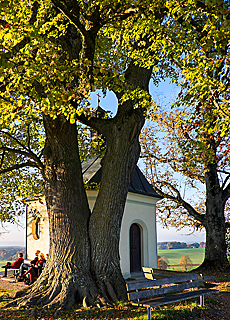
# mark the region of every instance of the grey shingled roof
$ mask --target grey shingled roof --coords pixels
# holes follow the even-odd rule
[[[131,183],[128,190],[129,192],[136,193],[153,197],[158,198],[162,198],[152,187],[142,173],[140,169],[136,166]],[[101,160],[101,158],[96,157],[89,160],[87,161],[82,163],[82,170],[84,182],[89,185],[94,183],[98,184],[101,180],[102,172],[102,168],[100,164]]]

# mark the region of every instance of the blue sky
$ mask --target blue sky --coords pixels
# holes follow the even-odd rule
[[[190,230],[184,228],[180,231],[176,231],[176,228],[163,229],[158,223],[157,228],[157,234],[158,242],[169,241],[177,241],[190,243],[193,242],[200,242],[205,241],[205,232],[196,232],[190,235]],[[20,221],[23,227],[15,226],[17,225],[7,224],[5,227],[7,233],[3,233],[0,237],[0,246],[8,246],[12,245],[25,246],[25,216]],[[150,88],[150,92],[154,100],[158,102],[159,104],[164,105],[168,104],[174,100],[179,90],[179,88],[171,84],[167,78],[166,81],[161,82],[159,86],[155,88],[151,83]],[[115,95],[111,92],[107,92],[105,99],[102,93],[100,93],[100,105],[103,109],[112,111],[114,115],[116,111],[117,101]],[[94,108],[98,105],[97,98],[99,97],[95,94],[91,94],[91,103]]]

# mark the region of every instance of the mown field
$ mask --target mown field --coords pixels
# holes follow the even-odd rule
[[[205,252],[205,248],[190,248],[188,249],[176,249],[162,250],[158,250],[158,256],[165,257],[169,260],[169,265],[179,265],[180,263],[180,258],[183,256],[188,255],[192,262],[192,264],[201,264],[203,261]]]

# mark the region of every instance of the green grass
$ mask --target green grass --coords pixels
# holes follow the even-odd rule
[[[1,261],[0,259],[0,268],[3,266],[5,266],[7,262],[11,262],[13,261],[7,260],[3,260]],[[2,270],[4,270],[3,268]],[[1,270],[0,269],[0,271],[1,271]]]
[[[73,320],[79,319],[83,320],[89,319],[94,320],[98,319],[117,320],[147,320],[147,308],[136,307],[126,303],[123,303],[113,308],[84,308],[80,306],[76,306],[72,310],[60,312],[58,319]],[[202,308],[194,301],[181,302],[174,305],[158,307],[152,310],[152,319],[159,320],[185,320],[198,318],[204,308]],[[26,308],[22,308],[18,309],[13,307],[9,308],[1,308],[12,299],[8,297],[6,292],[0,293],[0,319],[25,320],[34,320],[35,318],[32,314],[33,313],[32,309]],[[54,311],[44,311],[44,309],[37,307],[36,316],[37,319],[49,320],[54,319]]]
[[[176,249],[162,250],[158,250],[158,256],[164,257],[162,256],[164,256],[169,260],[169,264],[171,265],[175,265],[180,264],[180,258],[183,256],[188,255],[191,260],[193,264],[201,264],[203,261],[205,252],[205,248],[191,248],[187,249]]]
[[[1,267],[4,266],[5,266],[8,261],[11,262],[13,261],[5,260],[7,261],[4,260],[2,261],[0,261],[0,277],[3,273],[4,272],[4,268]]]
[[[164,306],[157,307],[152,309],[152,320],[190,320],[197,319],[210,320],[214,318],[209,316],[214,312],[215,313],[215,319],[222,319],[223,305],[217,301],[207,296],[205,299],[205,307],[198,306],[199,300],[198,298]],[[79,305],[75,305],[75,307],[68,311],[61,311],[56,319],[60,320],[75,320],[79,319],[84,320],[95,320],[99,319],[116,320],[147,320],[147,309],[133,306],[131,304],[120,302],[118,305],[112,308],[99,308],[95,307],[89,308],[84,308]],[[55,310],[45,310],[44,308],[37,306],[36,309],[36,317],[34,317],[34,308],[20,308],[14,307],[8,308],[4,308],[5,304],[13,300],[8,294],[8,291],[0,290],[0,319],[23,320],[33,320],[37,319],[46,320],[53,320],[55,315]],[[226,280],[230,280],[230,275],[226,274]],[[223,283],[224,287],[227,283]]]

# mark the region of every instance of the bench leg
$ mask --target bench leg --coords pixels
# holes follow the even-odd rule
[[[204,295],[200,296],[200,306],[203,307],[204,307]]]
[[[148,320],[151,320],[151,307],[149,307],[147,308]]]

